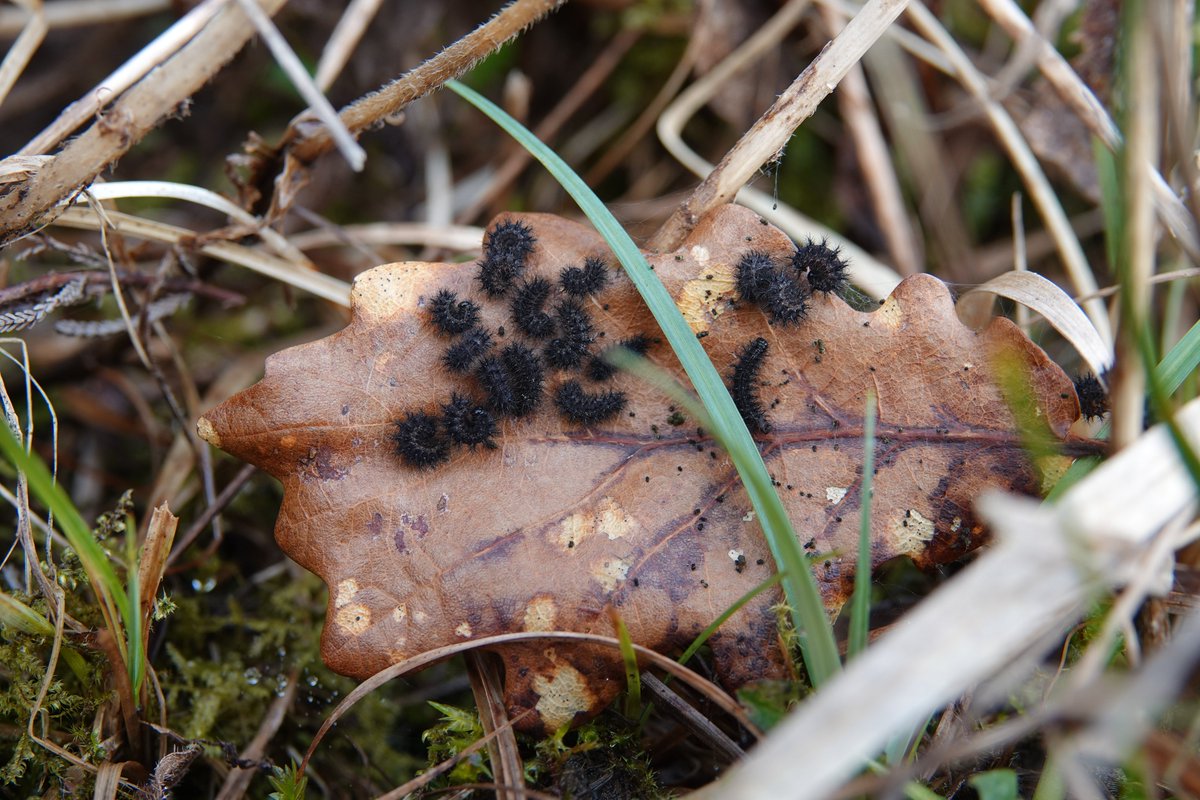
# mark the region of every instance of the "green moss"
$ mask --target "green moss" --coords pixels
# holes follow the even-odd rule
[[[17,793],[30,792],[49,781],[65,780],[70,764],[33,742],[26,733],[30,714],[35,705],[44,680],[52,646],[50,638],[26,634],[4,626],[0,631],[0,720],[5,729],[0,734],[0,784],[16,787]],[[34,730],[94,764],[107,756],[92,726],[96,710],[111,699],[110,693],[101,686],[101,671],[89,662],[85,682],[63,668],[61,663],[39,709]]]

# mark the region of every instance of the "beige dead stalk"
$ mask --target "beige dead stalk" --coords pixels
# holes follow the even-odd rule
[[[1100,377],[1113,363],[1112,349],[1099,335],[1095,328],[1073,299],[1056,284],[1037,273],[1014,269],[971,289],[961,297],[956,305],[958,316],[970,327],[980,329],[993,318],[994,297],[1004,297],[1019,303],[1021,307],[1038,312],[1072,345],[1095,374]]]
[[[927,247],[937,256],[941,276],[953,281],[974,280],[979,270],[978,253],[973,251],[962,209],[956,197],[957,176],[952,174],[953,167],[945,157],[945,145],[941,132],[934,127],[915,60],[907,58],[896,34],[903,30],[895,26],[863,58],[878,109],[885,122],[891,145],[905,174],[928,241]]]
[[[562,4],[566,0],[515,0],[489,21],[393,82],[345,107],[339,114],[346,127],[355,134],[380,121],[394,116],[409,104],[442,86],[446,81],[462,75],[477,63]],[[283,137],[290,155],[304,163],[309,163],[329,150],[333,144],[330,132],[323,126],[314,126],[311,119],[302,118],[293,122]]]
[[[1055,192],[1012,118],[991,95],[987,81],[934,15],[921,3],[915,2],[908,8],[908,17],[917,31],[940,49],[951,65],[954,76],[978,103],[1028,190],[1030,197],[1053,236],[1061,259],[1076,292],[1080,294],[1096,291],[1097,285],[1086,257]],[[1084,309],[1105,341],[1112,342],[1112,329],[1104,304],[1097,301],[1086,304]]]
[[[1127,152],[1122,164],[1124,183],[1125,252],[1120,254],[1128,269],[1124,272],[1121,335],[1117,342],[1117,369],[1112,381],[1112,443],[1118,449],[1129,446],[1141,435],[1145,410],[1146,380],[1144,360],[1137,342],[1140,325],[1149,324],[1150,298],[1150,279],[1154,270],[1157,243],[1151,182],[1144,165],[1157,163],[1159,152],[1159,82],[1156,75],[1155,35],[1161,8],[1147,6],[1143,14],[1129,14],[1126,62],[1129,82]]]
[[[855,64],[840,83],[837,99],[844,118],[844,125],[855,145],[860,169],[878,222],[893,262],[903,276],[923,271],[919,245],[905,208],[902,192],[885,137],[880,125],[862,64]],[[847,23],[842,14],[828,7],[822,7],[821,12],[831,35],[836,35]]]
[[[1115,151],[1122,143],[1121,133],[1104,107],[1055,47],[1039,35],[1033,24],[1014,0],[980,0],[980,6],[1020,45],[1028,40],[1035,45],[1036,64],[1042,75],[1080,119],[1110,150]],[[1144,167],[1150,174],[1154,205],[1161,220],[1193,262],[1200,264],[1200,233],[1186,207],[1152,163],[1147,162]]]
[[[18,151],[19,155],[30,156],[48,153],[66,137],[96,115],[99,110],[173,55],[199,32],[212,18],[226,0],[204,0],[187,13],[115,71],[62,111],[54,121]],[[108,5],[102,0],[83,0],[97,7]],[[68,3],[52,3],[51,9]]]
[[[827,685],[809,698],[721,780],[693,795],[698,798],[823,798],[854,774],[899,731],[908,731],[956,697],[1049,643],[1046,635],[1064,632],[1090,608],[1096,594],[1114,584],[1130,584],[1153,572],[1153,580],[1142,584],[1162,593],[1171,587],[1170,559],[1161,559],[1155,536],[1183,513],[1195,514],[1195,486],[1164,426],[1159,425],[1088,475],[1052,504],[1008,495],[984,495],[978,510],[998,537],[984,554],[911,611]],[[1175,415],[1194,447],[1200,442],[1200,401],[1192,401]]]
[[[792,0],[712,70],[681,93],[660,116],[657,126],[659,139],[674,158],[699,177],[706,178],[713,174],[713,166],[687,145],[681,136],[686,123],[732,76],[774,48],[798,21],[809,5],[808,0]],[[743,187],[736,195],[737,202],[753,210],[779,227],[795,240],[807,238],[828,239],[840,247],[850,263],[851,274],[854,284],[876,298],[885,297],[900,281],[900,275],[851,242],[765,193],[749,187]]]
[[[420,245],[466,253],[475,253],[481,250],[484,229],[476,226],[461,226],[455,225],[435,226],[424,223],[369,223],[358,225],[329,226],[324,228],[316,228],[292,235],[289,239],[290,244],[301,251],[340,246],[387,246]]]
[[[841,79],[908,5],[908,0],[870,0],[845,28],[800,75],[775,103],[734,146],[711,173],[652,238],[648,248],[661,252],[675,249],[704,213],[719,205],[729,202],[761,166],[776,158],[797,127],[814,112],[819,103],[833,90]]]
[[[523,764],[504,700],[502,671],[497,656],[476,650],[472,650],[465,654],[468,672],[478,714],[485,733],[489,736],[488,747],[494,780],[500,785],[515,788],[498,790],[496,794],[497,800],[528,800],[525,786]]]
[[[122,19],[144,16],[167,10],[171,7],[171,0],[50,0],[40,4],[47,25],[51,28],[75,27],[114,22]],[[20,8],[5,7],[0,9],[0,37],[8,36],[22,29],[28,22],[29,12]]]
[[[327,92],[343,69],[377,12],[383,0],[351,0],[340,18],[323,51],[317,66],[314,80],[320,91]]]
[[[349,285],[345,282],[321,273],[298,269],[293,263],[264,252],[227,241],[208,241],[196,244],[199,235],[191,230],[118,212],[109,211],[105,214],[115,230],[123,235],[187,247],[194,245],[197,251],[218,259],[242,266],[345,307],[349,307]],[[101,230],[103,226],[91,209],[72,207],[63,212],[54,222],[58,225],[89,230]]]
[[[0,243],[6,243],[31,230],[52,213],[55,205],[95,179],[104,168],[122,155],[185,102],[249,41],[255,32],[238,4],[226,4],[221,7],[207,26],[177,52],[116,100],[85,132],[73,139],[48,162],[21,184],[7,185],[0,199]],[[286,0],[260,0],[265,12],[274,13]]]
[[[236,0],[240,5],[271,52],[277,63],[309,106],[309,110],[324,124],[332,140],[354,172],[362,171],[366,158],[366,153],[342,123],[330,102],[315,84],[298,57],[268,16],[259,6],[256,0]]]
[[[9,49],[0,65],[0,104],[2,104],[15,83],[26,67],[43,40],[49,28],[44,11],[43,3],[39,0],[26,0],[20,4],[28,7],[28,20],[17,39]]]
[[[238,757],[243,761],[256,762],[263,758],[267,746],[281,727],[296,694],[299,676],[299,670],[294,668],[286,675],[286,685],[269,707],[255,735]],[[217,800],[236,800],[244,796],[252,780],[259,771],[256,767],[236,767],[229,772],[217,796]]]

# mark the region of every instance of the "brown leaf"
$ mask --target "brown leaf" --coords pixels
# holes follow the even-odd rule
[[[726,453],[664,396],[625,373],[602,386],[571,372],[549,370],[545,397],[534,415],[499,421],[494,448],[454,449],[448,462],[424,470],[403,463],[390,436],[408,411],[438,412],[454,391],[479,396],[479,388],[440,366],[449,340],[430,325],[429,301],[445,286],[481,304],[483,324],[504,344],[518,339],[507,300],[489,302],[476,281],[477,265],[409,263],[385,265],[361,275],[354,285],[352,322],[340,333],[269,357],[264,380],[211,411],[199,424],[204,439],[276,475],[286,490],[275,534],[282,548],[331,587],[322,656],[338,672],[362,679],[398,660],[449,643],[508,631],[557,629],[611,634],[610,607],[625,621],[635,642],[666,652],[679,651],[735,600],[775,571],[759,525]],[[756,386],[772,432],[756,437],[801,541],[817,558],[815,572],[831,612],[840,607],[851,589],[861,496],[862,418],[868,389],[880,399],[871,557],[874,565],[903,554],[924,567],[957,558],[980,543],[983,531],[970,512],[973,499],[989,486],[1035,493],[1039,487],[993,373],[995,353],[1025,369],[1039,420],[1060,440],[1080,412],[1070,379],[1012,324],[1000,318],[978,333],[959,324],[946,287],[930,276],[910,277],[873,313],[857,312],[836,296],[817,294],[800,325],[772,325],[761,310],[736,299],[734,267],[745,252],[758,249],[787,260],[796,249],[785,235],[742,207],[726,206],[707,216],[677,252],[648,257],[718,367],[726,375],[747,343],[761,336],[769,343]],[[559,645],[504,648],[507,704],[550,728],[597,711],[621,688],[619,660],[612,651]],[[773,606],[780,597],[768,592],[733,616],[710,642],[719,674],[730,686],[783,673]],[[557,281],[561,269],[608,253],[594,231],[551,215],[502,216],[531,225],[537,239],[525,273]],[[584,302],[601,337],[592,350],[636,334],[657,335],[655,324],[627,278],[612,268],[608,288]],[[579,378],[585,390],[620,389],[629,403],[618,417],[590,428],[565,421],[551,399],[563,379]],[[647,357],[678,376],[682,372],[665,342],[655,340]]]

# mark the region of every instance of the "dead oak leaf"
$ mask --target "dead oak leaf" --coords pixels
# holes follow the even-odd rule
[[[353,287],[353,319],[342,332],[268,358],[264,380],[209,412],[199,423],[204,439],[276,476],[285,488],[275,536],[287,553],[326,582],[331,590],[321,652],[332,669],[361,679],[406,657],[451,643],[504,632],[558,630],[611,633],[610,608],[624,619],[635,642],[666,652],[676,651],[775,569],[752,509],[726,453],[667,399],[625,373],[595,384],[585,369],[547,369],[538,409],[524,417],[498,418],[489,446],[447,448],[448,460],[426,469],[409,465],[396,452],[397,421],[422,411],[433,421],[454,393],[486,406],[478,381],[442,366],[450,338],[431,323],[430,304],[445,287],[478,305],[478,322],[499,348],[520,340],[508,298],[490,300],[477,282],[477,264],[409,263],[386,264],[360,276]],[[1000,318],[978,333],[959,324],[946,288],[932,276],[911,277],[870,314],[854,310],[836,295],[814,295],[801,322],[784,327],[736,296],[736,263],[752,249],[787,264],[795,248],[785,235],[745,209],[728,205],[705,218],[681,249],[648,258],[717,366],[726,376],[751,341],[763,338],[758,368],[742,388],[762,407],[770,432],[756,437],[801,542],[816,557],[814,568],[830,610],[840,607],[851,589],[861,500],[863,417],[867,390],[875,391],[879,412],[871,554],[873,565],[904,555],[925,567],[957,558],[980,543],[983,530],[970,511],[974,498],[989,487],[1037,493],[1039,483],[996,382],[996,353],[1025,372],[1035,413],[1048,433],[1061,439],[1080,412],[1070,379],[1012,324]],[[504,647],[507,703],[550,729],[601,709],[620,687],[619,661],[610,650],[559,645]],[[769,592],[736,613],[710,642],[718,672],[728,685],[781,674],[784,664],[772,606],[780,598]],[[590,326],[584,348],[592,352],[639,333],[649,359],[678,376],[681,370],[627,277],[611,268],[606,287],[580,302]],[[549,215],[510,215],[497,222],[526,224],[534,237],[521,281],[541,275],[553,285],[544,307],[553,317],[562,269],[610,256],[593,230]],[[587,426],[565,419],[551,398],[570,379],[589,397],[618,390],[626,401],[618,414]]]

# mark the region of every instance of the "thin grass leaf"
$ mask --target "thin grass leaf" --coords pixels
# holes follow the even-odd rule
[[[1013,769],[994,769],[974,774],[968,779],[968,783],[976,792],[981,800],[1018,800],[1019,796],[1017,775]]]
[[[1200,322],[1196,322],[1191,328],[1171,349],[1158,365],[1154,374],[1162,389],[1168,395],[1173,395],[1200,366]]]
[[[1076,459],[1045,496],[1046,503],[1053,503],[1069,489],[1085,477],[1093,470],[1102,463],[1102,459],[1094,456],[1089,456]],[[1104,432],[1107,433],[1107,426]]]
[[[1065,785],[1062,774],[1058,767],[1053,755],[1049,755],[1044,765],[1036,788],[1033,795],[1033,800],[1063,800],[1066,796]]]
[[[627,718],[636,719],[642,714],[642,707],[640,671],[632,640],[626,625],[619,615],[613,612],[612,619],[616,628],[626,679],[626,699],[624,712]]]
[[[685,665],[725,621],[761,593],[782,582],[785,573],[777,572],[741,596],[699,634],[677,659],[679,664]]]
[[[871,506],[873,495],[874,453],[875,447],[876,402],[873,391],[868,391],[864,421],[863,477],[861,491],[860,531],[854,589],[850,604],[850,619],[847,658],[851,659],[867,648],[871,599]]]
[[[90,529],[67,494],[52,478],[44,463],[24,450],[13,432],[5,425],[0,425],[0,450],[17,469],[25,474],[30,489],[55,517],[70,545],[78,555],[96,595],[107,625],[113,634],[133,679],[132,666],[129,662],[128,644],[122,633],[122,621],[128,627],[139,609],[129,606],[125,590],[107,555],[94,538]]]
[[[910,800],[945,800],[945,798],[922,784],[915,781],[908,781],[903,788],[904,796]],[[876,760],[867,761],[867,768],[876,775],[886,775],[889,769]]]
[[[0,591],[0,624],[10,627],[22,632],[42,636],[54,636],[54,626],[41,615],[25,604],[8,594]]]
[[[131,515],[127,520],[125,530],[127,575],[125,595],[127,606],[131,613],[126,617],[129,673],[134,695],[138,695],[145,672],[145,662],[143,650],[142,623],[139,572],[139,551],[136,532],[139,528]]]
[[[44,617],[32,608],[6,593],[0,592],[0,624],[30,634],[51,638],[55,636],[55,627]],[[79,653],[69,648],[63,648],[60,655],[80,681],[86,681],[88,673],[86,663]]]
[[[1133,303],[1133,291],[1122,291],[1119,295],[1122,325],[1126,327],[1138,352],[1146,378],[1146,386],[1153,413],[1166,427],[1179,455],[1200,494],[1200,458],[1185,436],[1175,417],[1169,390],[1158,369],[1153,366],[1159,362],[1149,318]],[[1127,222],[1135,212],[1133,198],[1122,178],[1131,172],[1126,162],[1133,157],[1127,143],[1119,149],[1116,157],[1096,154],[1102,205],[1106,223],[1106,240],[1108,255],[1122,287],[1133,286],[1132,249]],[[1133,41],[1135,26],[1147,23],[1137,2],[1122,7],[1121,30],[1127,41]],[[1132,90],[1132,51],[1128,48],[1123,51],[1118,63],[1118,83],[1127,97]]]
[[[814,686],[820,686],[841,668],[835,640],[814,578],[773,486],[760,453],[728,393],[721,378],[680,313],[669,293],[649,268],[636,245],[596,195],[562,159],[505,112],[473,90],[451,80],[445,85],[487,115],[544,165],[583,210],[619,260],[655,318],[708,411],[714,434],[718,434],[743,482],[779,570],[785,574],[783,585],[800,639],[803,658]]]
[[[1161,385],[1162,390],[1168,395],[1173,395],[1196,370],[1200,368],[1200,322],[1197,322],[1170,350],[1158,364],[1154,372],[1155,378]],[[1096,457],[1085,457],[1077,459],[1046,496],[1047,502],[1052,502],[1101,463],[1101,459]],[[1096,434],[1097,438],[1107,439],[1111,425],[1106,421]]]

